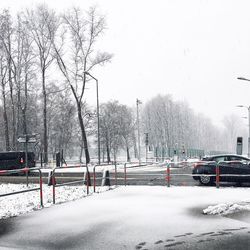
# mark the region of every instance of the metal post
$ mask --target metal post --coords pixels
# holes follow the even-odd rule
[[[96,81],[96,89],[97,105],[97,128],[98,144],[98,163],[100,166],[100,157],[101,159],[100,152],[100,126],[99,111],[99,94],[98,79],[93,76],[89,73],[87,72],[83,72],[86,74]]]
[[[97,166],[94,166],[93,171],[93,179],[94,193],[96,189],[96,176],[95,167]]]
[[[170,163],[168,163],[167,166],[167,186],[170,187]]]
[[[124,165],[124,185],[126,186],[127,179],[126,166],[126,162]]]
[[[53,172],[52,178],[53,192],[53,204],[55,204],[55,184],[56,186],[55,182],[56,183],[54,174]]]
[[[28,137],[26,133],[25,135],[25,166],[28,170],[28,151],[27,153],[28,149]],[[26,185],[28,188],[28,181],[29,183],[28,178],[28,171],[26,171]]]
[[[139,115],[139,104],[141,104],[141,101],[138,99],[136,99],[137,111],[137,122],[138,138],[138,153],[139,165],[141,165],[141,154],[140,150],[141,152],[140,143],[140,130]]]
[[[220,170],[219,172],[219,166],[220,162],[219,161],[216,165],[216,188],[219,188],[220,183],[219,185],[220,179],[220,172],[219,174]]]
[[[87,177],[87,182],[86,180],[87,184],[87,196],[89,193],[89,176],[90,178],[88,168],[86,173]]]
[[[117,187],[117,165],[115,161],[115,184]]]
[[[99,94],[98,85],[98,81],[96,78],[96,83],[97,99],[97,116],[98,132],[98,163],[100,166],[100,157],[101,159],[100,152],[100,126],[99,111]]]
[[[42,174],[40,169],[38,170],[39,172],[39,178],[40,192],[40,204],[42,208],[43,206],[43,197],[42,182]]]

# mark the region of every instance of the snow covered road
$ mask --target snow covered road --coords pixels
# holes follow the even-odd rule
[[[204,215],[203,210],[211,205],[230,202],[242,202],[250,197],[248,188],[223,188],[217,189],[213,187],[177,187],[137,186],[126,186],[102,193],[96,194],[77,200],[30,213],[25,215],[0,221],[0,249],[10,248],[31,249],[85,249],[89,250],[100,249],[114,250],[123,249],[228,249],[250,249],[250,233],[249,214],[245,213],[240,219],[218,215]]]

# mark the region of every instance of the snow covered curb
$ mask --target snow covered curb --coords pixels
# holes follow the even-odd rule
[[[0,197],[0,219],[2,219],[17,216],[23,214],[40,209],[42,209],[40,205],[40,201],[39,190],[25,193],[12,195],[10,196]],[[87,196],[86,191],[86,187],[80,186],[63,186],[56,188],[56,204],[64,203],[65,202],[77,200]],[[27,189],[26,184],[0,184],[0,194],[11,193],[11,192],[23,190]],[[52,186],[43,185],[43,199],[44,207],[49,207],[53,205],[52,190]],[[96,187],[96,193],[107,191],[114,187]],[[33,184],[29,184],[29,189],[38,187],[38,185]],[[92,187],[90,187],[90,192],[93,192]]]
[[[236,213],[242,211],[250,211],[250,201],[243,201],[245,202],[241,202],[235,203],[231,202],[219,204],[213,206],[209,206],[209,207],[203,210],[204,215],[205,214],[212,215],[226,215]]]

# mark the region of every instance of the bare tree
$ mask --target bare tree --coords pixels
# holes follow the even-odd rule
[[[7,66],[6,61],[4,56],[3,55],[3,51],[4,51],[3,47],[0,47],[0,75],[1,89],[1,93],[3,105],[3,118],[4,128],[5,146],[5,150],[8,151],[10,150],[9,134],[8,119],[6,101],[6,88],[7,80],[6,82]]]
[[[4,50],[5,58],[6,56],[7,68],[7,82],[9,86],[9,93],[11,104],[11,113],[12,123],[11,121],[12,134],[11,147],[13,150],[16,149],[16,116],[15,109],[14,90],[12,78],[12,66],[13,68],[11,54],[12,56],[12,38],[14,30],[12,20],[12,18],[8,10],[4,9],[1,14],[0,20],[1,24],[1,29],[0,38],[2,46]]]
[[[47,117],[47,109],[46,76],[46,72],[48,68],[51,64],[54,58],[51,53],[52,45],[54,42],[55,34],[58,27],[58,20],[54,11],[49,9],[46,5],[42,4],[37,6],[34,10],[26,10],[26,19],[29,30],[35,42],[37,49],[37,54],[39,58],[39,66],[41,74],[41,79],[43,102],[43,139],[44,159],[46,164],[48,161],[48,140]]]
[[[100,122],[101,126],[100,127],[101,140],[104,146],[105,146],[105,150],[107,155],[107,161],[110,162],[110,156],[112,152],[114,159],[116,161],[118,152],[123,149],[127,152],[127,161],[130,161],[130,149],[133,143],[133,137],[135,128],[135,124],[132,113],[131,109],[125,105],[121,104],[117,101],[110,101],[101,105],[100,116],[101,117]]]
[[[83,99],[86,87],[86,84],[89,79],[87,73],[94,69],[98,65],[102,65],[111,60],[111,55],[107,53],[95,52],[96,41],[105,29],[105,18],[98,15],[95,8],[90,8],[85,17],[83,13],[79,8],[73,8],[61,17],[64,27],[69,31],[66,35],[67,45],[67,49],[62,42],[62,46],[55,44],[54,45],[58,65],[70,88],[74,97],[76,104],[79,123],[81,131],[81,135],[85,153],[86,163],[90,163],[90,157],[88,148],[88,144],[83,115]],[[68,49],[69,53],[66,53]]]

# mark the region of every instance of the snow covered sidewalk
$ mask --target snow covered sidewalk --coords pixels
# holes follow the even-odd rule
[[[12,195],[10,196],[0,197],[0,219],[16,216],[37,210],[42,209],[40,205],[40,197],[39,190],[35,191],[24,193]],[[58,204],[79,199],[87,196],[86,191],[86,187],[81,185],[77,186],[62,186],[56,188],[56,203]],[[35,188],[40,187],[35,184],[29,184],[28,189],[26,184],[0,184],[0,194],[4,194],[23,190]],[[49,207],[53,205],[52,186],[43,185],[43,203],[44,207]],[[97,193],[106,191],[111,187],[96,187],[96,191]],[[90,192],[93,192],[93,187],[90,187]]]
[[[218,215],[204,215],[202,211],[212,205],[230,202],[238,203],[249,198],[249,188],[223,188],[217,189],[213,187],[168,187],[146,186],[128,186],[118,188],[110,191],[92,195],[78,200],[57,205],[21,216],[0,221],[2,230],[0,244],[0,248],[43,249],[108,249],[145,249],[248,249],[250,228],[248,222]]]

